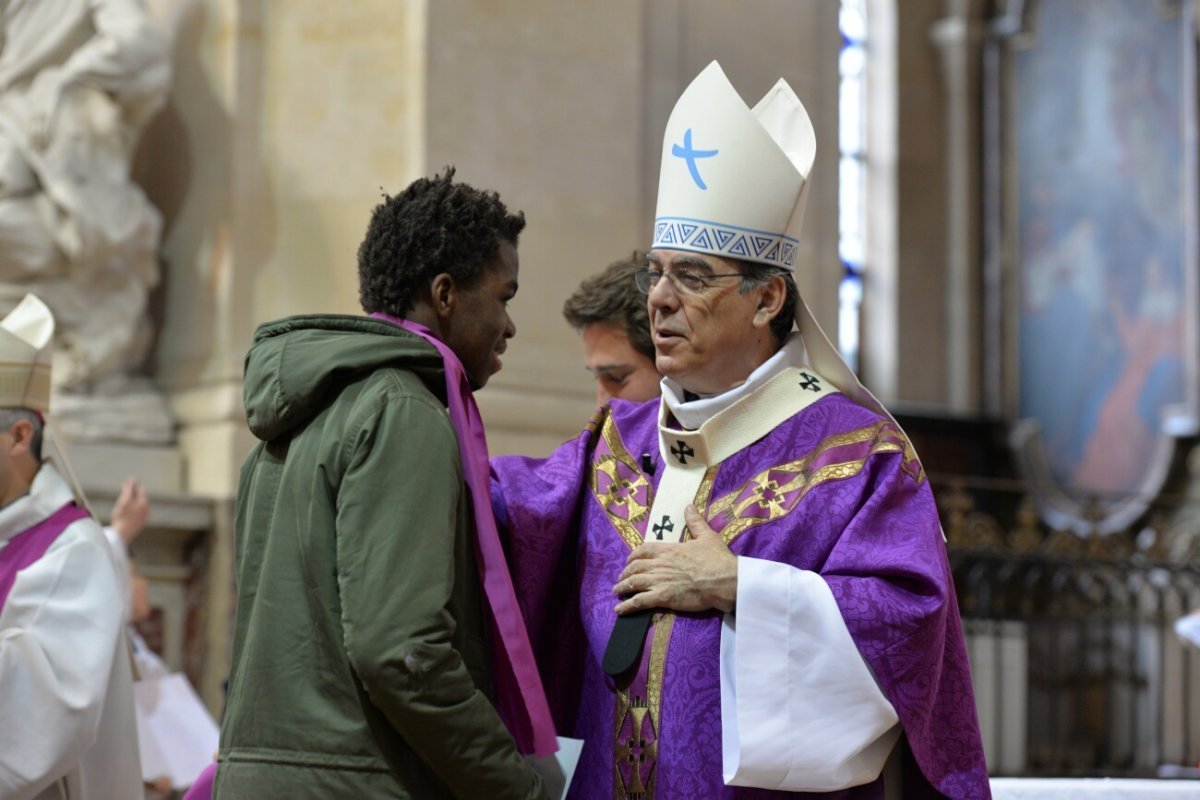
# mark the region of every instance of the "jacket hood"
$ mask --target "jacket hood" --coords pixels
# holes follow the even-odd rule
[[[444,368],[437,350],[423,339],[390,323],[366,317],[334,315],[301,315],[263,324],[256,331],[253,343],[246,356],[243,394],[248,425],[254,435],[262,441],[273,440],[305,424],[343,387],[382,367],[401,367],[416,373],[435,395],[444,400]]]

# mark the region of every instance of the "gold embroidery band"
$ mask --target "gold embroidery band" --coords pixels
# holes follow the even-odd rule
[[[41,411],[48,409],[50,394],[51,369],[49,363],[36,363],[4,361],[0,363],[0,407],[26,407]]]
[[[727,544],[752,527],[779,519],[791,512],[812,489],[826,482],[851,478],[859,474],[871,456],[881,453],[900,453],[906,457],[912,450],[907,440],[889,420],[827,438],[821,442],[813,452],[801,459],[761,471],[740,487],[716,500],[707,509],[707,516]],[[708,475],[701,489],[711,492],[716,470],[710,479]],[[917,476],[910,472],[907,459],[904,470],[920,483],[924,478],[923,470]]]
[[[640,666],[632,682],[626,687],[617,686],[613,752],[613,800],[654,800],[657,783],[662,696],[667,651],[676,615],[670,612],[655,613],[653,631],[649,654]]]
[[[633,549],[642,543],[647,518],[654,495],[653,487],[622,443],[611,414],[606,414],[600,428],[601,439],[590,472],[591,490],[608,518],[624,541]]]

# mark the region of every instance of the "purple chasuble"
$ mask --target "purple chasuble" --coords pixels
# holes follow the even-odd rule
[[[70,524],[78,520],[89,516],[87,511],[70,502],[61,507],[50,516],[12,538],[0,551],[0,609],[3,608],[19,572],[37,562]]]
[[[586,740],[569,797],[575,800],[797,797],[801,794],[723,784],[719,654],[722,613],[656,613],[637,673],[620,684],[602,672],[600,664],[615,617],[613,588],[629,554],[646,535],[649,512],[662,474],[657,425],[658,401],[639,404],[616,401],[598,412],[584,432],[545,459],[493,458],[493,505],[505,532],[513,576],[560,734]],[[894,423],[834,393],[800,411],[760,439],[707,469],[694,503],[736,555],[780,562],[819,574],[829,585],[849,632],[901,721],[911,754],[905,766],[905,797],[989,798],[990,794],[960,618],[933,495],[912,449]],[[882,778],[866,785],[813,797],[883,798]]]

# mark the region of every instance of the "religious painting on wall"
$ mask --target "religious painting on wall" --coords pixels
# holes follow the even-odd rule
[[[1006,4],[1018,14],[1002,44],[1000,153],[1006,286],[1006,387],[1019,465],[1038,489],[1043,515],[1054,526],[1103,532],[1124,528],[1145,512],[1167,477],[1176,437],[1196,432],[1197,370],[1195,36],[1192,4],[1159,0],[1040,0]]]

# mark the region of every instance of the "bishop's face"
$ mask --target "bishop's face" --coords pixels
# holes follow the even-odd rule
[[[743,383],[752,371],[764,361],[764,333],[769,337],[769,330],[754,324],[762,293],[760,288],[740,292],[740,263],[729,259],[687,251],[655,250],[648,254],[652,269],[661,270],[663,275],[650,290],[647,298],[658,371],[691,392],[704,396],[718,394]],[[707,286],[691,291],[673,275],[678,271],[687,271],[707,280]]]

